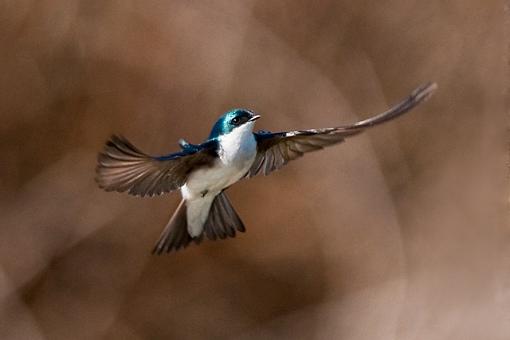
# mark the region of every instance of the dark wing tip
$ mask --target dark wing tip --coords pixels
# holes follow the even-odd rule
[[[100,188],[108,192],[116,191],[119,192],[126,192],[138,196],[144,196],[148,193],[141,193],[133,191],[133,187],[128,185],[133,177],[143,173],[143,168],[137,169],[139,165],[150,160],[150,157],[139,150],[124,137],[121,135],[112,134],[105,143],[102,151],[97,154],[97,164],[95,168],[95,175],[94,180]]]
[[[414,90],[411,95],[417,103],[420,102],[428,100],[438,88],[438,86],[436,82],[429,82]]]
[[[435,82],[429,82],[415,89],[408,97],[388,110],[382,113],[367,119],[358,122],[349,126],[341,127],[347,129],[362,129],[383,123],[393,119],[409,111],[419,104],[427,100],[431,97],[438,87]]]

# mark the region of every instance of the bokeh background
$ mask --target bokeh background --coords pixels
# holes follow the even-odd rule
[[[510,231],[508,227],[508,165],[505,138],[509,40],[505,6],[501,1],[444,0],[334,1],[193,1],[7,0],[0,2],[0,192],[0,339],[508,339],[510,335]],[[201,142],[220,113],[234,107],[247,107],[263,115],[257,128],[275,130],[333,126],[367,117],[399,101],[415,87],[429,80],[439,83],[439,90],[431,100],[402,118],[337,146],[308,156],[269,176],[239,183],[228,192],[249,230],[235,239],[207,243],[165,256],[151,256],[150,250],[179,201],[179,193],[147,200],[99,190],[93,181],[96,156],[109,134],[121,132],[147,153],[162,154],[176,150],[179,137]]]

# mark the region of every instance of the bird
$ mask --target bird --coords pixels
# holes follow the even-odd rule
[[[368,129],[399,117],[430,97],[437,88],[437,83],[429,82],[417,88],[403,100],[386,111],[355,123],[335,127],[279,132],[260,131],[254,132],[254,124],[261,116],[250,110],[241,108],[228,111],[221,116],[213,126],[207,139],[199,144],[193,144],[183,139],[178,140],[180,151],[161,156],[152,156],[143,152],[121,135],[112,135],[98,155],[95,178],[100,188],[109,191],[125,192],[137,196],[155,196],[180,190],[182,199],[154,246],[152,253],[157,255],[185,248],[192,243],[200,244],[206,238],[210,240],[223,239],[236,236],[236,232],[245,232],[245,226],[226,194],[227,189],[240,180],[253,177],[260,174],[267,175],[309,152],[315,151],[339,143]]]

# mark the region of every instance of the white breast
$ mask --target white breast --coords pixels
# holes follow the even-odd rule
[[[181,189],[182,196],[186,200],[187,210],[188,230],[191,236],[195,236],[200,235],[204,224],[207,218],[212,201],[222,190],[240,180],[247,172],[251,166],[255,158],[257,150],[257,144],[252,132],[253,128],[253,122],[249,122],[237,128],[227,135],[219,137],[219,157],[213,166],[196,170],[191,174],[186,183]]]
[[[256,141],[253,135],[253,122],[249,122],[235,129],[229,134],[219,137],[220,148],[219,155],[223,165],[243,168],[246,166],[247,160],[253,162],[256,152]]]

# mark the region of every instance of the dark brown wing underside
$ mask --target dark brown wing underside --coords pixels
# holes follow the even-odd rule
[[[208,164],[214,156],[208,149],[196,152],[180,152],[164,157],[152,157],[142,152],[124,138],[114,135],[106,144],[103,151],[98,156],[98,164],[96,170],[96,180],[100,187],[108,191],[128,192],[130,194],[140,196],[152,196],[177,190],[184,184],[191,168]]]
[[[273,171],[281,168],[290,161],[298,158],[309,152],[319,150],[325,147],[339,143],[344,141],[346,137],[352,136],[362,132],[366,129],[383,123],[391,120],[409,111],[417,105],[430,97],[437,87],[436,83],[430,83],[420,87],[415,90],[405,99],[398,104],[386,111],[370,118],[353,124],[338,127],[274,133],[255,133],[258,151],[254,163],[247,173],[247,177],[251,177],[259,174],[267,175]]]

